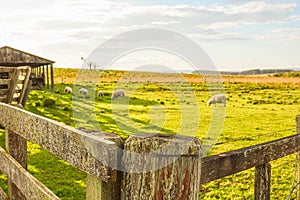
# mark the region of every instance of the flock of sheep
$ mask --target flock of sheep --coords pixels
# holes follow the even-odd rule
[[[215,104],[220,103],[224,105],[225,108],[226,106],[226,96],[223,94],[216,94],[218,95],[213,95],[207,102],[207,106],[211,105],[212,104],[217,105]],[[117,99],[119,97],[124,97],[125,95],[125,91],[122,89],[116,89],[112,94],[111,99]],[[88,90],[84,88],[81,88],[79,91],[80,94],[86,96],[88,95]],[[72,88],[70,87],[65,87],[64,92],[67,93],[72,93]],[[99,91],[97,94],[98,97],[102,97],[104,96],[104,92],[103,91]]]
[[[122,89],[118,89],[114,91],[111,97],[111,99],[118,99],[116,98],[121,97],[125,96],[125,91]],[[88,90],[84,88],[80,88],[79,93],[80,94],[86,96],[88,96]],[[72,88],[70,87],[65,87],[64,91],[65,93],[69,93],[69,94],[73,92]],[[97,95],[98,97],[102,97],[104,96],[104,92],[100,90],[101,91],[98,91]]]

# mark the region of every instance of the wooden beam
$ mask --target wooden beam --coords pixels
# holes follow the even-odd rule
[[[0,147],[0,170],[6,174],[10,180],[14,181],[13,182],[21,192],[23,196],[27,199],[34,199],[38,200],[41,199],[48,200],[52,200],[59,199],[56,195],[47,188],[35,178],[26,171],[18,162],[14,160],[14,158],[9,155],[4,149]]]
[[[271,161],[300,151],[300,135],[295,135],[284,138],[261,144],[248,147],[216,155],[203,158],[202,163],[201,180],[201,184],[205,184],[211,181],[230,175],[237,173],[256,166],[262,165]]]
[[[51,90],[54,91],[54,73],[53,66],[51,63],[50,67],[50,71],[51,81]]]
[[[110,177],[109,172],[111,167],[115,169],[118,167],[109,165],[117,158],[119,148],[114,142],[104,139],[104,137],[95,136],[62,124],[58,122],[29,112],[6,104],[0,103],[0,108],[1,112],[0,119],[0,124],[7,129],[16,133],[26,139],[41,146],[53,154],[64,160],[79,169],[87,173],[95,176],[105,181],[108,181]]]
[[[45,86],[45,66],[42,66],[42,73],[43,83],[44,88]]]
[[[49,87],[49,67],[48,66],[50,65],[46,65],[46,70],[47,84],[48,89]]]

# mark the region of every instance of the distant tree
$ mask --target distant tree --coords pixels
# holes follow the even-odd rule
[[[256,75],[261,74],[261,73],[260,69],[251,69],[253,70],[248,70],[240,72],[239,75]]]

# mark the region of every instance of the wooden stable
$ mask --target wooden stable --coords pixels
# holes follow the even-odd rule
[[[7,46],[5,46],[0,48],[0,66],[10,67],[29,66],[31,69],[30,79],[32,82],[32,86],[33,88],[37,88],[42,87],[46,85],[48,86],[52,85],[51,86],[52,91],[54,88],[54,78],[53,65],[55,62],[35,55]]]

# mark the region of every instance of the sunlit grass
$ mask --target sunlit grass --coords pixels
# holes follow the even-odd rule
[[[42,91],[31,91],[29,97],[26,108],[31,112],[50,118],[74,127],[82,127],[116,133],[125,138],[132,134],[143,132],[155,132],[195,136],[205,141],[214,142],[210,137],[216,137],[217,143],[208,154],[210,155],[220,153],[284,137],[295,133],[295,117],[300,111],[300,89],[297,84],[266,83],[262,84],[252,83],[225,83],[224,87],[227,98],[226,110],[221,104],[214,107],[207,107],[206,102],[210,95],[207,86],[203,83],[194,82],[190,84],[185,84],[180,82],[165,84],[147,82],[141,83],[134,83],[119,85],[115,83],[125,72],[116,72],[112,71],[104,74],[99,78],[100,72],[91,76],[94,80],[87,80],[85,84],[68,83],[68,79],[73,80],[77,72],[69,69],[65,71],[61,70],[56,80],[63,79],[63,84],[56,84],[54,93],[48,90]],[[85,199],[85,175],[66,163],[58,159],[37,145],[29,143],[29,171],[63,199]],[[200,191],[202,199],[253,199],[254,187],[254,168],[246,171],[224,178],[202,186]],[[273,168],[272,173],[272,199],[281,199],[288,195],[294,175],[293,167],[295,156],[290,156],[271,162]],[[121,100],[112,101],[110,97],[115,87],[123,86],[125,91],[135,87],[131,95]],[[73,87],[74,85],[78,88],[85,87],[89,90],[90,99],[79,95],[76,89],[73,94],[66,94],[62,91],[66,85]],[[5,176],[0,174],[0,186],[7,189]],[[103,90],[105,94],[104,98],[94,97],[98,90]],[[4,132],[0,130],[0,145],[4,147]],[[53,99],[55,104],[45,105],[45,99]],[[199,80],[196,75],[186,76],[191,80]],[[94,72],[84,72],[85,78]],[[222,125],[220,135],[216,131]],[[164,78],[171,79],[167,73]],[[188,92],[191,86],[194,92]]]

